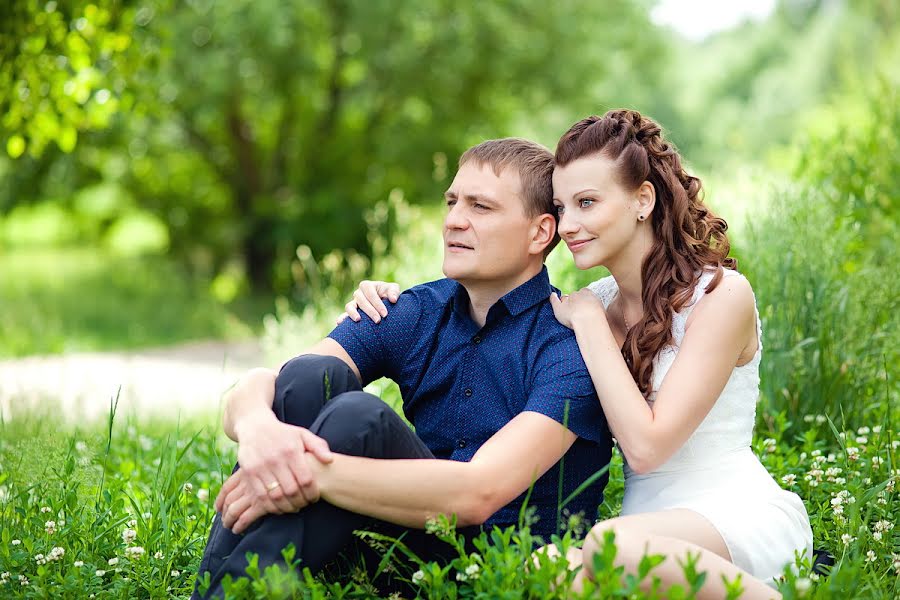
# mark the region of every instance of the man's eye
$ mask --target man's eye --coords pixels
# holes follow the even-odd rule
[[[450,207],[454,206],[456,204],[456,200],[447,200],[446,203],[447,206]]]
[[[579,206],[582,208],[587,208],[591,206],[594,202],[594,200],[590,199],[580,199],[579,202]]]
[[[474,206],[476,209],[483,210],[488,210],[486,209],[490,208],[485,205],[479,203],[475,203]]]

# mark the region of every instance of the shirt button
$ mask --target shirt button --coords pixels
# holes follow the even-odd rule
[[[465,396],[467,397],[471,397],[473,393],[471,389],[466,389],[464,392]]]
[[[464,439],[461,439],[457,441],[457,444],[458,448],[462,449],[466,447],[467,443],[468,442]]]
[[[473,343],[477,344],[476,345],[481,343],[482,339],[481,336],[477,335],[472,338]]]

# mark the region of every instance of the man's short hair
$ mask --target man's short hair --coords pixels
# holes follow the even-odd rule
[[[513,168],[518,172],[522,187],[525,216],[534,217],[543,214],[550,214],[558,221],[556,210],[553,204],[552,177],[554,165],[554,156],[548,149],[537,143],[521,138],[503,138],[494,140],[488,140],[468,149],[459,159],[459,167],[473,160],[478,166],[489,165],[498,177],[505,168]],[[559,241],[559,236],[557,231],[553,239],[544,251],[545,258]]]

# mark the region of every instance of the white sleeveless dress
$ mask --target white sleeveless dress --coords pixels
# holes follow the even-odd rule
[[[730,552],[734,564],[756,577],[772,585],[787,563],[793,563],[796,550],[809,558],[812,552],[812,533],[804,504],[796,494],[781,489],[751,450],[752,433],[759,391],[759,373],[762,345],[760,338],[759,348],[750,362],[734,369],[721,394],[707,416],[681,448],[665,463],[651,473],[637,474],[624,462],[625,488],[622,511],[623,515],[674,509],[690,509],[708,519],[722,536]],[[652,390],[648,400],[651,404],[676,356],[684,336],[686,323],[694,306],[701,299],[715,271],[705,271],[700,278],[690,303],[674,316],[672,325],[673,343],[660,351],[653,363]],[[592,283],[588,288],[608,307],[619,291],[612,276]],[[744,277],[734,270],[724,269],[724,277]],[[757,310],[758,336],[762,330]]]

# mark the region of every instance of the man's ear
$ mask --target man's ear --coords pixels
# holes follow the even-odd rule
[[[644,181],[639,187],[635,195],[637,215],[645,217],[642,220],[649,218],[655,207],[656,195],[655,187],[648,181]]]
[[[550,214],[544,213],[535,218],[533,224],[531,242],[529,248],[529,253],[543,255],[545,249],[551,243],[555,236],[557,228],[556,219]]]

